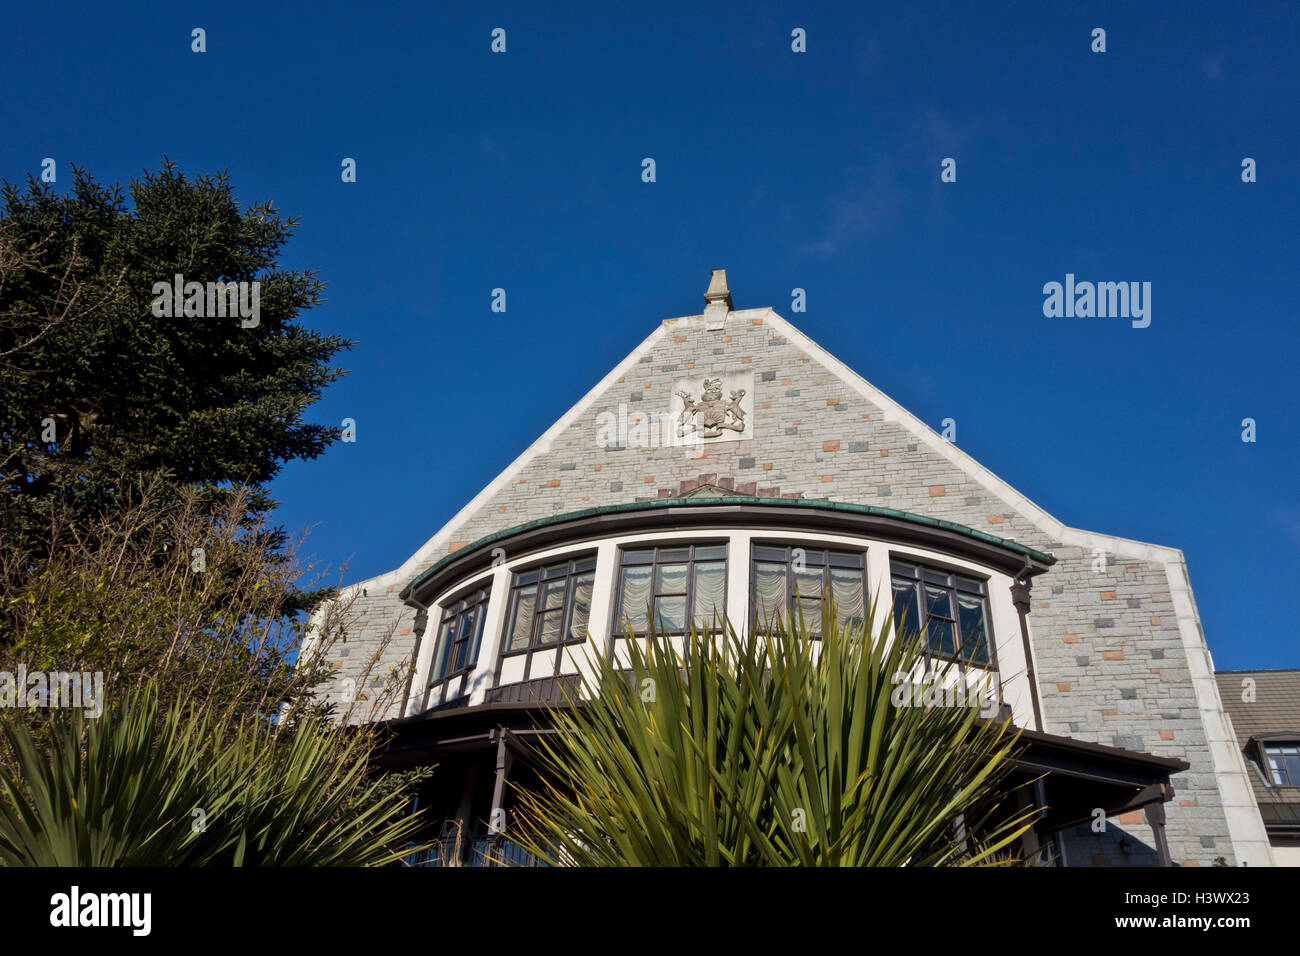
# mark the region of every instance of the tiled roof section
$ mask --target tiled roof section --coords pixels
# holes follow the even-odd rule
[[[1300,669],[1285,670],[1262,670],[1220,671],[1215,674],[1224,708],[1231,719],[1238,743],[1244,749],[1250,738],[1293,732],[1300,738]],[[1250,775],[1257,802],[1264,804],[1284,804],[1300,806],[1300,787],[1281,788],[1269,786],[1264,773],[1252,754],[1246,753],[1246,759],[1252,770]]]

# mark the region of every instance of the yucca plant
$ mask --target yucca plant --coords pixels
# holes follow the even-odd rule
[[[900,706],[900,687],[927,667],[920,635],[892,640],[889,622],[869,610],[864,624],[841,625],[828,605],[818,640],[802,620],[740,637],[728,624],[712,632],[691,631],[680,653],[664,636],[626,637],[626,660],[596,649],[578,701],[552,711],[553,734],[542,737],[534,752],[542,784],[517,789],[522,829],[512,837],[548,863],[562,865],[834,865],[847,866],[994,865],[1015,861],[1019,838],[1033,824],[1031,815],[1009,808],[1006,763],[1017,743],[1010,723],[981,719],[979,706]],[[941,682],[957,676],[949,665],[929,672]]]
[[[406,812],[408,795],[366,775],[368,747],[339,729],[315,723],[276,728],[259,719],[218,717],[174,703],[160,716],[156,696],[135,691],[92,720],[75,710],[56,711],[41,747],[25,722],[4,720],[4,739],[19,773],[12,775],[0,764],[0,865],[59,866],[279,865],[378,865],[396,861],[406,852],[418,821]]]

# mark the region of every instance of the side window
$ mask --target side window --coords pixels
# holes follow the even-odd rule
[[[725,544],[626,549],[621,552],[618,587],[618,605],[613,633],[616,638],[623,635],[623,624],[628,622],[633,633],[640,635],[648,633],[650,621],[654,619],[656,631],[663,634],[685,634],[694,626],[698,629],[708,628],[726,618],[726,565],[727,549]]]
[[[840,625],[860,624],[865,620],[866,588],[864,553],[776,545],[754,544],[751,571],[751,610],[753,619],[760,628],[771,622],[781,621],[797,625],[801,611],[805,625],[813,636],[820,636],[823,600],[832,599]]]
[[[444,606],[435,652],[430,687],[445,683],[453,685],[459,680],[459,686],[449,686],[445,699],[450,699],[464,691],[466,679],[476,665],[484,627],[490,587],[483,587],[456,601]]]
[[[520,656],[525,656],[524,680],[559,674],[563,645],[581,642],[586,639],[595,577],[595,555],[586,555],[576,559],[559,562],[514,575],[512,583],[501,655],[502,661]]]
[[[1281,743],[1265,745],[1263,750],[1270,780],[1274,786],[1300,786],[1300,741],[1290,741]]]
[[[901,632],[923,632],[926,636],[926,647],[930,656],[985,667],[992,666],[992,658],[986,582],[947,571],[895,559],[890,562],[895,627]]]

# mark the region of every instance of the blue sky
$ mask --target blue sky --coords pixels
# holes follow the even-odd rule
[[[286,469],[274,485],[288,527],[313,526],[309,549],[354,580],[396,567],[666,317],[699,312],[710,267],[727,268],[737,308],[771,306],[932,426],[954,417],[959,446],[1069,525],[1182,548],[1218,668],[1298,666],[1300,635],[1290,600],[1300,548],[1296,399],[1300,8],[1287,3],[1217,4],[867,3],[143,4],[14,6],[0,38],[0,177],[16,182],[54,156],[66,187],[70,162],[122,183],[167,156],[191,173],[228,169],[243,202],[269,198],[303,222],[282,263],[321,271],[329,300],[304,321],[359,341],[340,363],[352,372],[314,408],[314,421],[357,420],[358,441]],[[1152,282],[1152,323],[1044,317],[1042,285],[1070,273],[1091,280]],[[940,184],[940,159],[957,159],[957,183]],[[492,288],[507,288],[508,312],[489,312]],[[340,182],[341,158],[357,158],[357,183]],[[790,313],[792,288],[807,289],[808,312]],[[507,53],[489,52],[492,28],[507,30]],[[207,53],[190,52],[191,28],[207,30]],[[1107,53],[1089,51],[1093,27],[1107,30]],[[1257,160],[1258,182],[1241,182],[1242,158]],[[657,183],[641,182],[642,157],[656,159]],[[807,30],[807,53],[791,52],[793,28]],[[1258,441],[1241,442],[1244,417],[1257,419]]]

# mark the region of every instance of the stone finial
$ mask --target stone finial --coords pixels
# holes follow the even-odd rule
[[[720,269],[713,269],[709,286],[705,293],[706,305],[704,313],[707,329],[718,332],[724,328],[726,319],[733,306],[725,271]]]
[[[725,303],[729,311],[733,306],[725,270],[719,269],[713,269],[710,284],[704,295],[707,303]]]

